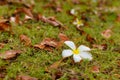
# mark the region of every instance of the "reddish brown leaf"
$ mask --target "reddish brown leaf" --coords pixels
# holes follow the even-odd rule
[[[6,0],[2,1],[4,0],[0,0],[0,5],[4,5],[8,3],[7,2]]]
[[[10,21],[4,20],[6,21],[1,20],[3,21],[0,21],[0,31],[8,31],[12,32],[12,28],[9,22]]]
[[[5,74],[0,73],[0,80],[4,80],[3,79],[5,76]]]
[[[6,0],[7,3],[17,4],[21,4],[27,6],[27,7],[31,7],[35,5],[35,4],[34,0]]]
[[[101,50],[106,50],[107,48],[107,44],[100,44],[102,45],[93,44],[92,46],[95,48],[97,48]]]
[[[21,23],[19,19],[20,16],[17,14],[15,16],[11,16],[10,18],[10,22],[13,22],[19,24]]]
[[[119,46],[115,48],[114,47],[113,51],[120,53],[120,46]]]
[[[71,1],[75,4],[79,4],[80,3],[79,0],[73,0]]]
[[[105,38],[110,38],[112,33],[111,29],[108,29],[104,31],[100,34]]]
[[[20,54],[22,52],[19,50],[10,50],[8,51],[7,51],[3,53],[0,54],[0,58],[3,59],[9,59],[13,58],[17,56],[17,54]]]
[[[38,80],[38,79],[30,76],[22,75],[18,75],[16,78],[16,80]]]
[[[60,41],[64,41],[62,42],[69,40],[69,39],[65,34],[61,33],[59,33],[59,35]]]
[[[81,36],[82,35],[86,35],[86,33],[82,28],[78,27],[76,27],[78,31],[80,31]]]
[[[62,27],[64,25],[54,17],[52,17],[46,18],[46,17],[39,14],[38,16],[39,17],[37,18],[43,22],[48,23],[54,26]]]
[[[63,74],[61,71],[59,71],[55,73],[55,80],[59,79]]]
[[[57,69],[60,65],[60,63],[64,60],[62,59],[58,61],[57,61],[50,66],[49,69]]]
[[[70,79],[68,80],[80,80],[78,78],[74,76],[75,77],[70,77]]]
[[[86,40],[92,44],[96,42],[96,40],[88,34],[87,33]]]
[[[100,71],[99,72],[100,67],[98,66],[93,66],[91,70],[93,73],[99,73]]]
[[[42,49],[46,50],[51,51],[51,47],[56,48],[58,44],[58,43],[59,42],[54,39],[50,38],[46,38],[40,43],[33,46],[40,49]]]
[[[20,35],[20,41],[24,43],[26,46],[31,45],[31,39],[25,35],[21,34],[23,35]]]
[[[5,44],[4,43],[0,43],[0,49],[2,49],[3,48]]]
[[[120,22],[120,14],[118,14],[117,17],[117,21]]]

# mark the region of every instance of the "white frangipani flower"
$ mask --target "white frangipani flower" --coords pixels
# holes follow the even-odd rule
[[[73,55],[73,58],[75,62],[79,62],[83,59],[85,59],[92,60],[92,56],[88,51],[92,50],[90,48],[83,45],[80,45],[77,49],[76,47],[74,43],[75,42],[69,41],[65,41],[64,43],[72,49],[67,49],[62,51],[62,56],[63,58],[68,57],[72,55]]]
[[[75,25],[77,25],[77,27],[84,26],[83,21],[78,19],[77,19],[72,23]]]

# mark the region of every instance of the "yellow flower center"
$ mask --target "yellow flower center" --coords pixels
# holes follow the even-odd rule
[[[79,54],[79,50],[78,49],[74,49],[76,50],[73,50],[73,54]]]
[[[82,21],[78,20],[80,21],[77,21],[77,24],[80,25],[82,24]]]

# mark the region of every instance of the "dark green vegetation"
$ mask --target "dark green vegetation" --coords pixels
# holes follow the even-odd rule
[[[58,20],[64,24],[66,29],[62,30],[58,27],[56,27],[44,22],[35,20],[29,20],[25,23],[20,25],[15,23],[11,23],[14,35],[7,33],[9,32],[4,32],[4,31],[0,33],[0,43],[5,43],[5,45],[1,50],[0,48],[0,53],[4,52],[8,50],[22,50],[22,53],[19,55],[14,59],[6,60],[0,59],[0,75],[4,74],[4,80],[13,80],[15,79],[17,75],[27,75],[38,78],[38,79],[43,80],[51,80],[57,78],[60,80],[69,80],[75,78],[75,80],[118,80],[120,77],[120,44],[120,15],[119,18],[120,12],[120,0],[102,0],[89,0],[79,0],[80,2],[79,4],[75,4],[70,0],[59,0],[52,2],[51,1],[53,0],[37,0],[35,1],[35,5],[33,8],[33,12],[35,13],[39,13],[47,17],[54,16],[55,16],[57,20]],[[89,61],[84,60],[80,63],[73,63],[72,58],[72,57],[66,58],[68,59],[63,60],[57,69],[49,69],[49,71],[46,71],[47,68],[54,63],[62,58],[61,54],[63,49],[69,48],[64,45],[58,49],[54,48],[52,53],[48,51],[44,50],[38,49],[32,47],[26,46],[20,41],[19,37],[22,33],[23,34],[27,35],[31,40],[31,44],[34,45],[39,43],[45,38],[54,38],[58,40],[59,40],[58,35],[61,32],[68,36],[69,39],[79,46],[79,45],[83,44],[90,47],[90,48],[94,50],[90,52],[93,56],[93,60],[89,62]],[[19,8],[23,7],[23,5],[15,4],[8,4],[0,6],[0,16],[7,18],[11,16],[17,8]],[[86,34],[82,34],[80,34],[80,31],[76,29],[76,26],[72,24],[73,20],[74,20],[75,16],[69,14],[70,9],[75,9],[77,12],[76,17],[79,19],[83,20],[83,21],[85,25],[80,28],[86,33]],[[100,34],[104,31],[111,28],[112,27],[111,31],[112,31],[111,37],[106,39]],[[103,44],[107,45],[106,49],[103,50],[93,47],[93,44],[99,45]],[[86,35],[87,34],[88,34],[95,40],[91,44],[89,40],[90,39],[86,40]],[[61,12],[56,12],[55,9],[56,9],[59,4],[62,10]],[[97,66],[99,70],[98,72],[94,72],[93,67],[93,66]],[[23,21],[24,15],[25,14],[21,14],[20,17]],[[47,5],[49,5],[49,7],[43,8]],[[37,29],[39,25],[40,29]]]

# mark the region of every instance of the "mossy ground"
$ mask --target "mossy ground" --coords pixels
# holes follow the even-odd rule
[[[119,9],[119,5],[120,1],[118,0],[109,0],[105,6],[103,3],[104,9],[105,7],[108,11],[103,10],[99,11],[96,15],[94,12],[97,11],[98,4],[97,0],[80,0],[83,4],[77,5],[68,0],[64,1],[65,0],[58,0],[57,2],[62,5],[62,12],[55,12],[53,9],[49,8],[44,9],[43,6],[48,3],[49,3],[49,0],[36,0],[35,2],[34,12],[38,12],[44,15],[45,16],[54,16],[60,21],[67,27],[67,29],[62,31],[57,27],[51,26],[50,24],[44,23],[40,21],[35,21],[31,20],[26,23],[21,25],[17,25],[13,23],[12,27],[15,34],[16,35],[10,35],[9,33],[5,32],[1,32],[0,35],[0,42],[7,41],[8,41],[4,48],[1,49],[0,52],[3,52],[7,50],[16,49],[20,49],[25,51],[16,58],[17,59],[11,60],[4,60],[0,59],[0,66],[5,66],[6,70],[2,72],[6,74],[6,75],[4,79],[5,80],[15,79],[16,75],[22,74],[25,75],[29,75],[33,77],[35,77],[41,80],[51,80],[53,76],[51,76],[58,73],[56,72],[62,72],[62,76],[58,79],[61,80],[68,80],[72,77],[76,77],[80,80],[118,80],[120,77],[120,64],[117,63],[120,62],[120,53],[114,51],[113,49],[120,46],[120,23],[116,20],[118,15],[120,11]],[[49,73],[46,72],[46,68],[53,64],[54,62],[58,61],[62,58],[61,53],[63,49],[69,48],[64,45],[64,46],[59,49],[54,49],[53,52],[49,52],[44,50],[37,49],[25,46],[21,43],[19,38],[20,34],[26,34],[32,41],[32,45],[34,45],[42,41],[46,37],[59,39],[57,35],[61,32],[67,35],[71,41],[74,41],[76,45],[80,45],[83,44],[87,46],[92,47],[92,46],[87,40],[86,42],[86,37],[85,35],[81,35],[80,33],[72,23],[74,17],[68,14],[68,11],[72,9],[78,9],[78,13],[77,18],[81,19],[82,12],[86,16],[87,16],[88,20],[87,21],[88,25],[82,27],[83,30],[97,40],[95,44],[107,44],[108,46],[106,50],[105,51],[101,50],[95,49],[91,53],[93,57],[93,60],[89,62],[85,60],[80,63],[76,64],[72,64],[72,57],[67,58],[67,59],[62,62],[57,70],[55,69],[51,69]],[[22,7],[21,5],[17,5],[13,4],[15,5],[6,5],[0,6],[0,16],[8,16],[12,15],[12,14],[17,7]],[[109,39],[105,39],[102,35],[101,37],[101,32],[111,27],[112,26],[114,26],[112,35]],[[92,66],[93,66],[96,65],[100,67],[100,69],[99,73],[92,73],[91,70]],[[101,13],[104,20],[103,20],[97,15]],[[40,30],[36,28],[40,25]],[[113,11],[112,10],[113,8],[117,9]],[[119,76],[116,76],[116,74],[119,75]]]

